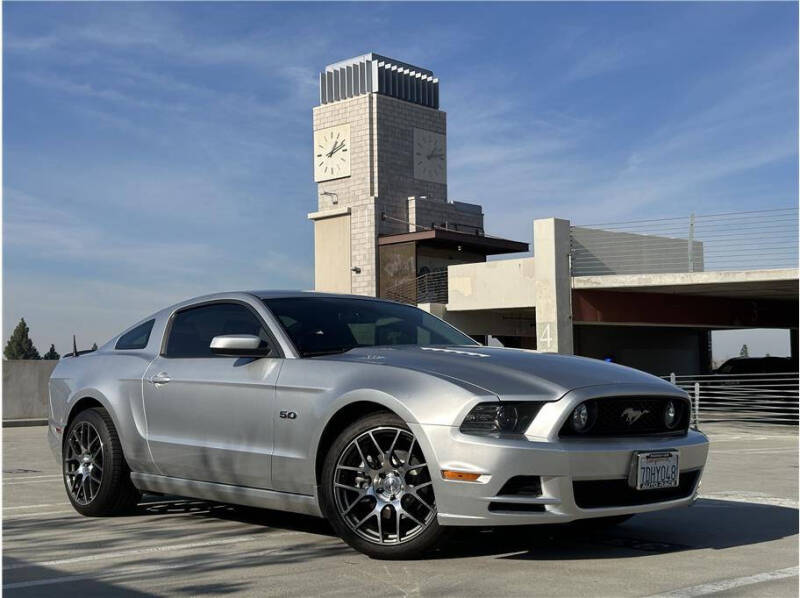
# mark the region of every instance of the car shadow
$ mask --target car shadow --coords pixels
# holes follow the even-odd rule
[[[23,560],[3,555],[3,568],[19,568],[24,571],[24,575],[18,579],[9,580],[9,574],[4,575],[3,596],[23,597],[27,596],[39,598],[53,595],[54,582],[71,580],[80,585],[80,595],[84,598],[115,596],[121,598],[154,598],[157,594],[131,589],[109,581],[95,579],[90,575],[75,574],[67,577],[64,572],[56,569],[30,564]],[[59,587],[59,593],[63,593],[64,585]]]
[[[138,506],[136,511],[129,516],[154,515],[182,515],[195,513],[199,517],[210,517],[258,526],[264,528],[271,528],[289,531],[296,531],[328,536],[334,536],[335,534],[327,520],[315,517],[287,512],[237,505],[216,503],[192,499],[182,499],[178,497],[157,497],[148,495]]]
[[[435,554],[433,558],[454,558],[495,555],[499,558],[537,560],[629,558],[691,550],[712,549],[717,550],[772,541],[798,534],[798,510],[793,508],[735,501],[704,499],[700,498],[694,506],[638,515],[619,525],[605,528],[590,529],[578,522],[564,525],[501,527],[489,529],[461,529]]]
[[[427,557],[432,559],[459,558],[494,555],[500,558],[546,560],[636,557],[690,550],[719,549],[763,543],[798,534],[798,509],[757,503],[700,498],[693,507],[640,514],[617,526],[593,529],[580,522],[561,525],[515,526],[488,528],[456,528],[442,545]],[[265,528],[304,532],[328,537],[336,535],[325,519],[277,511],[188,500],[140,505],[141,515],[199,510],[198,517],[210,517],[229,520]]]

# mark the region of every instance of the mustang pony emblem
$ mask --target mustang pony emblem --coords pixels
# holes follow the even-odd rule
[[[621,417],[625,418],[628,426],[632,425],[645,414],[649,413],[649,410],[639,410],[629,407],[624,410],[621,414]]]

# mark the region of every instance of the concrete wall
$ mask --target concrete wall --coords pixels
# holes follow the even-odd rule
[[[534,313],[533,309],[521,310],[515,310],[509,313],[495,310],[449,311],[445,305],[437,303],[419,303],[418,307],[444,320],[470,336],[481,337],[488,335],[514,337],[526,340],[525,348],[535,347],[535,339],[536,331]]]
[[[48,384],[49,378],[58,361],[54,360],[4,360],[2,364],[3,369],[2,382],[3,397],[2,402],[3,412],[2,416],[3,420],[35,419],[47,419],[49,411],[49,397]]]
[[[534,258],[522,258],[452,266],[448,267],[448,311],[495,309],[533,307],[535,303],[534,266]]]
[[[573,227],[571,232],[572,276],[650,273],[695,272],[703,271],[703,243],[695,240],[690,253],[688,239],[662,236],[637,234],[579,227]]]
[[[408,232],[416,232],[420,227],[429,228],[438,227],[472,233],[483,233],[483,226],[484,216],[480,205],[457,202],[447,202],[412,196],[408,198]]]
[[[673,372],[680,375],[694,375],[704,373],[703,360],[707,355],[708,336],[705,330],[673,327],[582,325],[574,325],[575,354],[598,359],[612,357],[614,362],[661,376],[668,375]]]

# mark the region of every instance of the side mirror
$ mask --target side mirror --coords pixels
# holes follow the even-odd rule
[[[255,335],[235,334],[233,335],[221,335],[213,337],[210,344],[210,348],[213,354],[222,356],[243,357],[266,357],[271,351],[269,346],[262,346],[263,342],[262,339]]]

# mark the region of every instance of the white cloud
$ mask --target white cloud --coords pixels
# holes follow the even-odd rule
[[[543,90],[515,100],[497,100],[491,84],[484,86],[472,85],[456,93],[455,108],[450,110],[449,137],[449,198],[485,204],[488,232],[507,235],[525,241],[530,239],[532,218],[554,216],[570,218],[577,223],[638,217],[645,212],[653,216],[669,216],[731,208],[733,199],[742,200],[737,187],[725,193],[729,181],[757,169],[797,157],[796,126],[778,125],[773,112],[786,109],[797,97],[785,77],[795,59],[789,47],[751,58],[751,63],[720,71],[697,84],[701,89],[686,89],[686,96],[692,100],[652,132],[622,145],[614,139],[615,113],[609,112],[605,121],[584,114],[552,113],[537,110],[537,104],[550,105]],[[779,197],[763,194],[749,197],[745,207],[790,205],[797,200],[794,194]],[[592,153],[585,147],[607,138],[608,146]],[[539,114],[529,121],[526,113]]]
[[[139,242],[127,237],[118,239],[108,234],[103,224],[84,221],[73,210],[54,207],[39,199],[13,189],[6,189],[3,200],[14,215],[4,222],[4,248],[6,253],[50,263],[49,273],[31,272],[15,265],[4,270],[4,332],[6,339],[21,316],[27,319],[38,347],[46,349],[52,341],[63,353],[68,347],[71,334],[76,333],[89,344],[106,340],[129,324],[151,312],[188,297],[219,291],[277,287],[306,288],[313,286],[313,271],[303,258],[266,247],[218,247],[211,238],[206,242],[186,242],[171,240]]]

